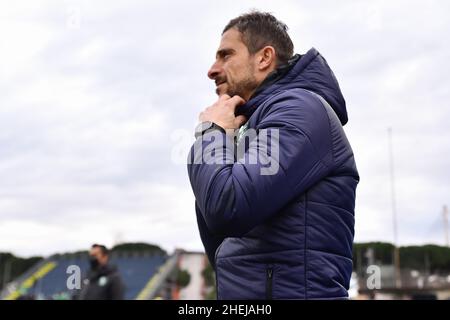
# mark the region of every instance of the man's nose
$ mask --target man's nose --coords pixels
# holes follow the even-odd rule
[[[219,75],[221,70],[217,63],[214,63],[209,70],[207,75],[208,75],[209,78],[213,80]]]

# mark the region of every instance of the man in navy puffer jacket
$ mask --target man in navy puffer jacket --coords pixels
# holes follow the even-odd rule
[[[196,201],[196,212],[200,235],[209,259],[216,272],[218,299],[346,299],[352,270],[352,248],[354,233],[355,192],[359,179],[352,150],[342,127],[348,121],[345,101],[335,77],[324,58],[313,48],[303,55],[293,55],[293,46],[285,25],[270,14],[255,11],[235,18],[225,27],[215,61],[207,75],[216,82],[219,100],[200,114],[200,124],[196,130],[196,139],[188,160],[188,173]]]

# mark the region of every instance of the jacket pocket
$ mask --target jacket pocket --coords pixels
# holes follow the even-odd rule
[[[266,300],[272,300],[273,284],[273,267],[268,267],[266,270]]]

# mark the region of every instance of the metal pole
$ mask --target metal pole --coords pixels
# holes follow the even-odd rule
[[[359,288],[363,288],[363,286],[364,280],[363,282],[364,276],[362,272],[362,255],[361,253],[362,247],[359,247],[357,253],[357,272],[358,284]]]
[[[445,245],[448,247],[450,247],[449,240],[449,234],[448,217],[448,209],[446,205],[443,208],[444,227],[445,237]]]
[[[401,288],[400,263],[400,259],[398,243],[397,218],[396,198],[395,189],[395,185],[394,162],[393,152],[392,135],[392,128],[388,128],[389,148],[390,166],[391,188],[392,213],[393,217],[393,225],[394,247],[394,254],[395,276],[395,284],[396,288]]]
[[[4,282],[2,273],[0,273],[1,278],[0,285],[0,294],[1,296],[1,292],[3,291],[4,286]],[[0,270],[1,270],[5,267],[2,267],[2,259],[3,257],[1,252],[0,254]]]

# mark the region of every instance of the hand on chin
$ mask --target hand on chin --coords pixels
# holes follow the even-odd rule
[[[227,88],[226,83],[223,83],[218,86],[217,85],[216,92],[219,97],[225,94],[227,94]]]

